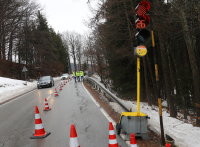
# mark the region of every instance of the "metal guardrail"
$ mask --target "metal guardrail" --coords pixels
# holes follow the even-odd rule
[[[106,96],[110,98],[121,106],[125,111],[129,112],[130,110],[125,106],[118,100],[119,98],[113,94],[107,89],[103,86],[97,81],[89,77],[84,77],[86,78],[83,80],[87,80],[92,86],[93,87],[99,91],[99,92],[104,94]]]
[[[119,98],[113,94],[108,90],[99,82],[95,80],[94,79],[89,77],[85,77],[84,81],[85,80],[86,80],[91,84],[93,88],[97,89],[97,90],[105,95],[110,98],[121,106],[125,111],[129,112],[131,111],[118,100]],[[173,138],[172,138],[168,135],[171,139],[173,144],[174,140]],[[168,142],[170,142],[169,139]]]

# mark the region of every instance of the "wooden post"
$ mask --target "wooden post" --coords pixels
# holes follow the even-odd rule
[[[154,66],[155,70],[156,84],[156,88],[157,86],[156,90],[157,94],[156,94],[158,97],[159,115],[160,121],[161,139],[161,141],[162,145],[166,145],[165,144],[164,129],[163,124],[162,109],[161,96],[160,88],[160,84],[158,70],[157,57],[156,59],[155,45],[154,34],[153,29],[151,32],[152,46],[154,53]]]

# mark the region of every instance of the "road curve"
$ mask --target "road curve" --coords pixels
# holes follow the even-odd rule
[[[74,81],[70,81],[64,88],[61,92],[59,97],[54,97],[53,92],[53,88],[49,88],[37,90],[26,94],[14,100],[0,106],[0,147],[65,147],[69,147],[69,134],[70,124],[74,123],[76,126],[76,131],[77,129],[79,143],[81,147],[104,147],[108,146],[108,121],[91,99],[83,87],[82,83],[74,83]],[[30,139],[34,131],[34,105],[38,105],[40,112],[41,117],[46,131],[52,133],[47,138],[41,139]],[[42,111],[43,108],[44,98],[48,98],[49,106],[53,109],[47,112]],[[123,147],[128,147],[123,141],[118,138],[118,143]]]

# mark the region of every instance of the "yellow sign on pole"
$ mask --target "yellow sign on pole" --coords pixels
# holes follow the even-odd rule
[[[136,55],[140,57],[142,57],[146,55],[147,53],[147,48],[145,46],[141,45],[139,46],[137,46],[135,50]]]

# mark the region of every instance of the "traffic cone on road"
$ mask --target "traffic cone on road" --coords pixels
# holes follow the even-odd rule
[[[59,95],[56,88],[55,87],[54,96],[59,96]]]
[[[80,145],[79,145],[76,131],[75,126],[73,123],[70,128],[70,142],[69,143],[70,147],[80,147]]]
[[[46,137],[52,133],[49,132],[47,133],[44,128],[42,122],[39,112],[38,108],[39,107],[35,106],[35,133],[33,134],[34,135],[29,138],[34,139],[41,139]]]
[[[62,91],[62,87],[61,85],[59,90]]]
[[[48,111],[52,109],[50,108],[49,107],[46,97],[45,99],[45,104],[44,102],[45,106],[43,110],[45,111]]]
[[[117,141],[114,129],[112,122],[109,122],[109,143],[108,147],[119,147]]]
[[[134,134],[130,134],[130,147],[137,147],[135,136]]]
[[[171,147],[171,144],[166,144],[165,147]]]

